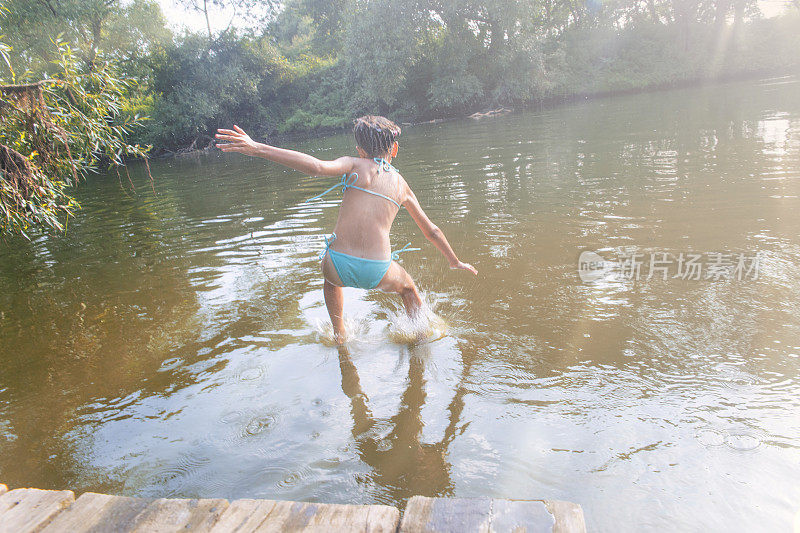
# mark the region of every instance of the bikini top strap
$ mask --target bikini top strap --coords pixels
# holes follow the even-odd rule
[[[378,166],[379,171],[390,171],[400,172],[384,158],[373,158],[374,161]]]
[[[352,188],[380,197],[389,201],[396,205],[399,210],[402,206],[395,200],[387,196],[380,193],[359,187],[355,185],[354,186],[355,178],[351,183],[346,186],[346,188]],[[357,180],[357,174],[352,174],[355,175]]]
[[[402,206],[395,200],[380,193],[359,187],[354,184],[358,178],[358,174],[354,172],[348,177],[346,173],[342,175],[341,181],[320,194],[306,200],[304,202],[309,202],[318,199],[340,186],[343,194],[348,188],[353,188],[385,199],[395,204],[400,209]]]
[[[304,203],[310,202],[320,198],[339,187],[341,187],[342,191],[343,192],[354,183],[358,177],[357,173],[353,173],[354,179],[348,183],[347,174],[343,174],[340,182],[332,186],[323,192],[317,195],[312,197],[305,200]]]

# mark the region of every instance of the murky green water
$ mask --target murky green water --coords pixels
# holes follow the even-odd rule
[[[713,87],[619,97],[477,122],[465,121],[405,128],[397,163],[431,217],[443,228],[461,257],[481,270],[478,279],[451,270],[403,212],[394,226],[394,245],[411,241],[424,250],[402,257],[432,306],[450,325],[446,336],[417,346],[395,344],[388,333],[399,302],[379,293],[347,290],[346,311],[359,331],[347,354],[319,342],[325,315],[316,256],[336,217],[336,197],[319,206],[300,202],[332,184],[234,155],[154,163],[155,195],[138,172],[135,193],[112,178],[93,179],[78,191],[84,208],[65,236],[0,244],[0,481],[11,485],[90,490],[140,496],[254,497],[332,502],[403,504],[412,494],[564,499],[581,503],[591,530],[787,530],[800,508],[800,226],[800,79],[781,78]],[[646,279],[649,253],[674,253],[759,255],[757,279]],[[641,277],[610,274],[587,284],[577,274],[579,252],[593,249],[609,260],[627,246],[645,254]],[[348,135],[301,144],[323,158],[353,152]]]

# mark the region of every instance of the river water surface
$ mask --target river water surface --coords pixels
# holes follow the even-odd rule
[[[77,191],[83,208],[64,235],[0,243],[0,481],[14,487],[68,488],[139,496],[253,498],[404,505],[411,495],[565,500],[580,502],[594,531],[683,530],[788,530],[800,509],[800,82],[792,77],[603,99],[474,122],[467,120],[405,128],[396,164],[462,259],[478,267],[479,277],[453,271],[402,211],[392,231],[395,249],[410,241],[423,251],[402,255],[402,263],[418,282],[430,307],[448,324],[444,333],[417,344],[398,342],[397,297],[347,289],[345,310],[357,338],[342,352],[326,343],[326,315],[316,257],[335,221],[337,194],[318,204],[301,203],[334,183],[233,154],[153,163],[154,191],[138,169],[133,169],[133,191],[125,176],[93,177]],[[325,159],[354,153],[350,135],[340,135],[295,145]],[[581,281],[577,258],[590,249],[612,264],[627,257],[638,267],[592,271],[594,280]],[[698,255],[702,273],[688,276],[681,256]]]

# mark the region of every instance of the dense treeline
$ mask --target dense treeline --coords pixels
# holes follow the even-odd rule
[[[61,33],[90,67],[100,57],[115,60],[125,76],[136,81],[128,87],[126,111],[151,117],[131,140],[151,144],[160,150],[207,146],[216,127],[236,123],[261,135],[346,127],[356,115],[380,112],[402,122],[429,120],[502,106],[515,107],[576,95],[644,88],[757,73],[791,71],[800,67],[800,5],[790,6],[781,18],[762,19],[755,0],[334,0],[288,0],[283,4],[235,0],[213,0],[217,4],[235,4],[243,10],[261,6],[259,23],[249,28],[172,35],[155,0],[6,0],[9,12],[1,25],[5,42],[11,45],[10,63],[33,79],[45,76],[57,51],[50,40]],[[203,10],[205,3],[184,0],[188,8]]]

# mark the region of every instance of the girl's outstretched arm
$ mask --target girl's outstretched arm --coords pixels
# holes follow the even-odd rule
[[[234,125],[234,130],[219,129],[216,135],[217,140],[229,141],[227,143],[218,145],[223,152],[237,152],[256,157],[261,157],[313,176],[333,176],[352,172],[354,157],[341,157],[332,161],[324,161],[308,154],[292,150],[284,149],[253,141],[240,127]]]
[[[407,195],[403,205],[421,230],[426,238],[435,245],[447,260],[451,269],[464,269],[477,276],[477,270],[472,265],[460,261],[451,247],[442,230],[433,223],[423,211],[416,197],[411,189],[407,187]]]

